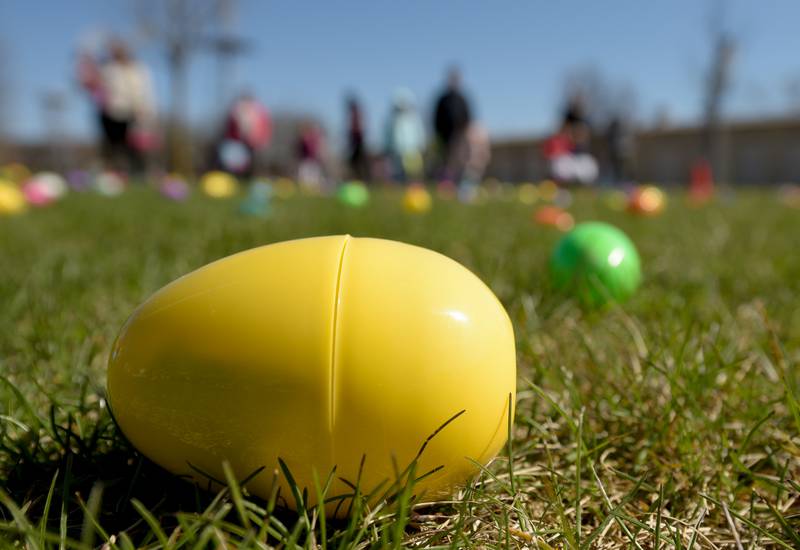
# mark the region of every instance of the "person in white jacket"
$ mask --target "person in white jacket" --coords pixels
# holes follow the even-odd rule
[[[143,153],[155,146],[155,103],[150,74],[146,67],[134,58],[125,44],[119,40],[113,40],[109,45],[108,59],[100,66],[87,66],[92,61],[82,58],[81,80],[97,107],[99,124],[101,132],[101,153],[108,168],[139,174],[144,169]]]
[[[414,96],[410,90],[402,88],[395,91],[391,111],[386,125],[385,142],[385,148],[391,163],[392,174],[395,180],[404,183],[410,183],[422,177],[424,173],[423,155],[425,146],[425,128],[415,106]]]

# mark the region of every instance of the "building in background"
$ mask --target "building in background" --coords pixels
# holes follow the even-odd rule
[[[781,118],[734,122],[728,123],[722,136],[727,151],[725,171],[727,178],[722,183],[756,185],[800,181],[800,118]],[[683,184],[688,180],[689,172],[706,138],[706,127],[702,124],[695,126],[686,126],[639,130],[634,135],[636,145],[630,161],[637,180],[658,182],[664,184]],[[516,182],[545,179],[548,175],[548,163],[540,153],[545,137],[538,137],[495,140],[492,145],[492,159],[486,174],[499,179]],[[591,147],[600,161],[602,174],[609,174],[609,157],[605,141],[601,136],[592,140]]]

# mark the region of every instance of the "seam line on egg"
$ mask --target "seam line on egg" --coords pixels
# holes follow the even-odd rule
[[[341,280],[345,256],[348,244],[351,238],[349,235],[345,235],[340,254],[335,289],[331,343],[330,374],[329,380],[330,386],[330,395],[329,430],[332,435],[335,424],[335,397],[336,389],[335,384],[336,362],[337,339],[339,315],[339,305],[341,293]]]

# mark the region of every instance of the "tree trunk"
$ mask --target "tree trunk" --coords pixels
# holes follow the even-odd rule
[[[191,144],[188,137],[188,95],[186,57],[181,47],[177,45],[171,53],[169,64],[171,89],[170,116],[168,135],[168,164],[171,170],[175,171],[185,176],[191,176],[193,172]]]

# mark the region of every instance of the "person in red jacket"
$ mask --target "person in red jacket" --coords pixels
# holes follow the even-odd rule
[[[574,96],[569,101],[563,115],[561,127],[555,134],[543,143],[543,154],[549,162],[550,177],[560,183],[569,184],[575,183],[584,185],[593,184],[598,175],[598,167],[596,161],[589,151],[590,145],[590,130],[588,122],[580,96]]]
[[[246,93],[240,96],[233,104],[228,114],[225,125],[224,140],[220,148],[220,159],[224,168],[241,176],[248,177],[252,176],[256,169],[256,154],[269,144],[272,132],[271,121],[268,111],[256,98]]]
[[[322,130],[314,120],[307,119],[302,121],[298,129],[296,148],[298,162],[297,167],[297,175],[298,183],[304,190],[314,193],[324,191],[325,184],[324,157],[325,142]]]

